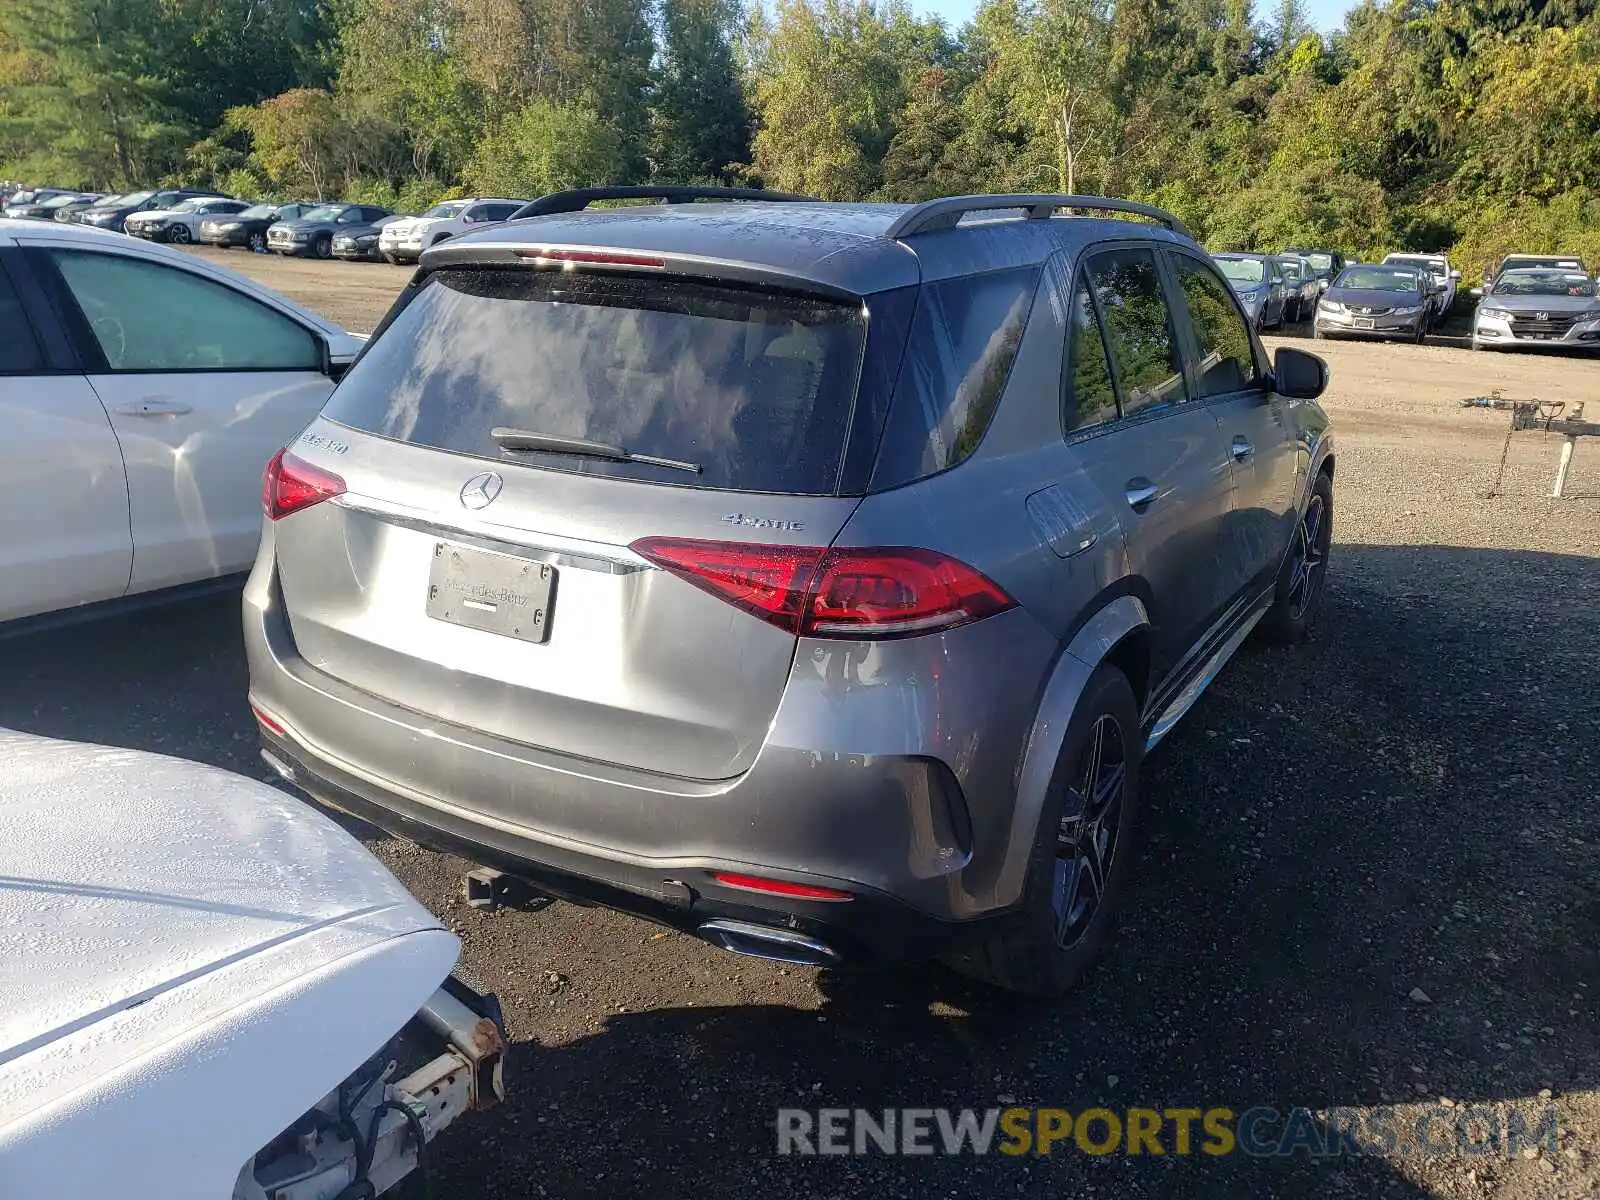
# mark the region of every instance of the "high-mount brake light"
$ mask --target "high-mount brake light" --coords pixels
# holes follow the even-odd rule
[[[667,265],[663,257],[610,251],[593,251],[542,247],[516,251],[517,257],[532,262],[536,265],[558,266],[569,270],[585,265],[662,269]]]
[[[982,573],[943,553],[911,547],[836,548],[787,546],[671,538],[644,538],[630,547],[649,561],[718,598],[798,636],[856,639],[891,639],[943,631],[1013,608],[1015,601]]]

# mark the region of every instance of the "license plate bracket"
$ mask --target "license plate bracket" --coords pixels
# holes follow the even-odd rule
[[[1353,325],[1355,329],[1370,330],[1375,329],[1375,322],[1373,318],[1357,317],[1353,319]]]
[[[430,618],[540,645],[547,641],[558,572],[548,564],[447,542],[436,542],[433,553],[425,611]]]

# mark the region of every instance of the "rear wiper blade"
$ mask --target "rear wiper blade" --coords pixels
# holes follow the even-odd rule
[[[685,471],[698,474],[704,470],[700,464],[634,452],[620,446],[582,438],[502,427],[491,429],[490,436],[503,450],[513,452],[540,452],[595,457],[620,462],[635,463]]]

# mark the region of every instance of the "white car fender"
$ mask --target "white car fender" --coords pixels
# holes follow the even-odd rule
[[[116,1195],[131,1200],[223,1200],[250,1158],[378,1051],[418,1012],[455,965],[460,944],[352,835],[317,810],[265,784],[217,769],[141,752],[73,744],[0,730],[0,1058],[0,1198],[26,1200]]]
[[[434,930],[389,939],[346,956],[205,1020],[177,1037],[0,1128],[0,1195],[10,1200],[47,1200],[114,1195],[127,1200],[225,1200],[255,1153],[375,1053],[413,1016],[456,962],[459,945],[453,934]],[[82,1038],[91,1060],[123,1037],[138,1041],[141,1008],[134,1008]],[[1,1083],[13,1112],[26,1105],[31,1072],[22,1069]],[[54,1065],[85,1073],[74,1046]],[[167,994],[159,1008],[172,1009],[205,997]]]

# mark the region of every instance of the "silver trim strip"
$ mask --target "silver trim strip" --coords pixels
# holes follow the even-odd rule
[[[460,541],[492,543],[484,548],[505,550],[549,564],[618,575],[657,568],[627,547],[506,526],[481,519],[464,510],[461,516],[444,522],[435,513],[348,492],[331,499],[329,503],[429,535]]]

